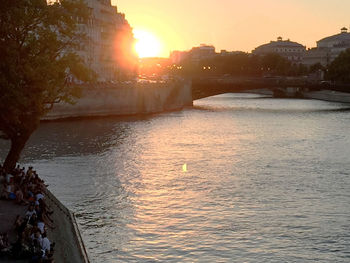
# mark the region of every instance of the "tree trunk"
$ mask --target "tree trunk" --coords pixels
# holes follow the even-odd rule
[[[29,138],[31,134],[31,132],[27,132],[27,133],[21,135],[17,137],[11,139],[11,147],[9,152],[4,163],[4,167],[5,171],[10,172],[14,169],[20,157],[20,155],[25,146],[25,145]]]

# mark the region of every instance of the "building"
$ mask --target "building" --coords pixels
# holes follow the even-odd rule
[[[303,64],[310,67],[311,66],[316,64],[320,64],[324,66],[328,65],[330,63],[330,59],[329,54],[330,56],[328,49],[315,48],[311,48],[310,50],[309,48],[305,54],[303,61]]]
[[[133,46],[134,40],[131,27],[126,19],[124,14],[118,12],[117,7],[111,5],[111,0],[85,0],[91,12],[91,17],[87,24],[81,25],[81,29],[87,34],[87,42],[82,44],[78,53],[85,63],[93,69],[97,73],[99,81],[110,81],[118,79],[123,75],[130,74],[134,71],[137,61],[136,56],[133,51]]]
[[[241,51],[233,51],[221,50],[219,54],[217,55],[220,55],[222,57],[235,55],[239,55],[246,54],[245,52]]]
[[[171,52],[170,56],[170,60],[172,64],[179,64],[188,57],[189,53],[190,52],[184,51],[175,51]]]
[[[293,42],[288,39],[289,40],[283,40],[282,37],[278,37],[277,41],[272,41],[269,43],[262,45],[258,47],[254,50],[253,49],[252,54],[259,55],[265,55],[271,53],[276,53],[294,63],[302,63],[303,59],[306,49],[306,47],[296,42]]]
[[[350,35],[347,28],[343,27],[340,33],[332,36],[327,37],[317,41],[317,47],[310,49],[306,52],[303,64],[310,66],[319,63],[325,66],[332,62],[335,58],[339,56],[339,54],[349,48],[350,48]]]
[[[178,64],[187,59],[191,61],[192,62],[198,62],[204,59],[214,58],[217,54],[215,50],[215,47],[211,45],[202,44],[198,47],[193,47],[191,50],[187,51],[173,51],[170,55],[170,59],[173,64]]]
[[[211,45],[202,44],[198,47],[194,47],[189,51],[189,55],[192,61],[197,62],[201,60],[211,58],[215,56],[216,55],[215,48],[215,47]]]

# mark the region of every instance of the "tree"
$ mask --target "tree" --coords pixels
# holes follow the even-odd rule
[[[78,55],[74,52],[84,41],[84,35],[79,28],[81,23],[85,23],[89,17],[89,10],[82,0],[61,0],[51,4],[47,4],[46,0],[0,0],[0,134],[1,138],[10,140],[11,146],[3,167],[10,172],[15,166],[26,143],[39,124],[41,118],[51,109],[54,104],[62,101],[72,103],[77,94],[76,89],[67,83],[67,75],[72,76],[77,79],[85,81],[89,79],[90,70],[85,67]]]
[[[269,53],[262,57],[262,59],[261,64],[263,69],[268,72],[270,71],[272,73],[282,75],[287,75],[289,70],[291,69],[291,64],[289,60],[283,57],[276,53]]]
[[[325,67],[320,63],[318,63],[320,62],[316,63],[312,65],[309,67],[309,71],[310,73],[314,73],[320,71],[325,71]]]
[[[343,52],[329,65],[327,74],[327,78],[334,81],[338,81],[349,84],[350,82],[350,49],[347,49],[347,50]]]

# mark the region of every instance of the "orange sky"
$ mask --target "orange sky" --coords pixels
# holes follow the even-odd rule
[[[171,50],[187,50],[202,43],[214,45],[218,52],[222,49],[231,50],[240,50],[249,52],[257,46],[275,39],[279,36],[298,42],[309,47],[316,46],[315,42],[323,37],[338,33],[343,26],[350,27],[350,0],[227,0],[112,0],[112,4],[118,6],[119,12],[125,13],[128,20],[133,28],[148,31],[157,36],[164,45],[161,56],[168,56]]]

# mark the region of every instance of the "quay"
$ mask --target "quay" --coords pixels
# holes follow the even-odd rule
[[[8,233],[8,235],[10,243],[12,243],[16,241],[16,235],[14,229],[14,223],[17,215],[24,215],[25,211],[27,207],[25,206],[16,205],[12,202],[5,200],[0,200],[0,233]],[[6,263],[22,263],[28,262],[25,260],[13,260],[1,259],[0,257],[0,261]]]
[[[47,230],[49,239],[55,242],[55,246],[54,261],[57,263],[90,263],[89,258],[82,239],[74,214],[68,209],[47,189],[45,192],[45,201],[47,204],[54,212],[52,216],[55,228],[53,229],[48,228]],[[14,223],[17,215],[24,216],[27,206],[17,205],[12,201],[6,200],[0,200],[0,234],[5,232],[9,234],[9,241],[12,243],[16,241],[16,236],[14,228]],[[1,262],[10,263],[25,263],[29,261],[27,260],[0,259]]]
[[[81,89],[82,91],[81,97],[73,105],[66,103],[55,104],[53,108],[42,120],[48,121],[62,119],[107,116],[118,116],[137,115],[154,114],[169,111],[180,110],[185,107],[193,105],[191,83],[190,81],[178,80],[173,80],[165,82],[148,82],[142,83],[136,82],[107,85],[87,86],[82,85]]]
[[[303,78],[279,77],[264,78],[260,77],[231,77],[227,78],[214,77],[210,78],[196,78],[192,80],[192,99],[195,100],[226,93],[240,93],[256,91],[258,93],[268,91],[273,97],[286,98],[295,98],[314,99],[338,102],[350,103],[350,85],[339,84],[323,81],[310,80]]]
[[[286,98],[299,98],[323,100],[337,102],[350,103],[350,85],[335,85],[327,82],[309,81],[302,78],[269,78],[234,77],[230,78],[195,78],[191,80],[187,80],[181,79],[163,82],[127,83],[104,85],[82,87],[82,95],[74,105],[64,103],[56,104],[53,108],[42,120],[47,121],[76,118],[96,117],[103,116],[122,116],[154,114],[169,111],[181,110],[186,107],[193,105],[193,101],[212,96],[227,93],[242,93],[255,91],[259,93],[268,91],[273,97]]]
[[[88,255],[75,217],[74,213],[67,208],[48,190],[46,190],[45,195],[45,200],[50,208],[55,212],[52,215],[54,222],[59,223],[59,227],[56,223],[55,225],[55,229],[49,230],[49,234],[50,238],[56,242],[55,250],[54,259],[56,263],[90,263]]]

